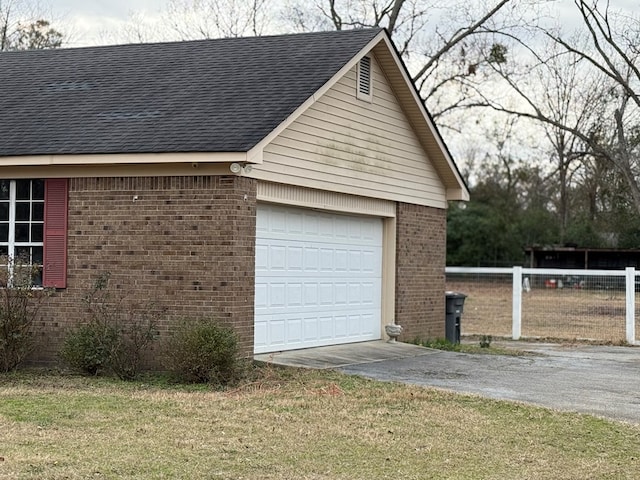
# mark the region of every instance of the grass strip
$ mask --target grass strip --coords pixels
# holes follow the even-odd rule
[[[501,402],[414,386],[373,381],[329,371],[265,368],[255,380],[229,391],[168,384],[157,377],[135,382],[34,372],[21,372],[0,377],[0,479],[71,479],[102,478],[158,479],[167,478],[252,479],[479,479],[534,479],[636,478],[640,467],[640,426],[612,422],[585,415],[559,412],[508,402]]]

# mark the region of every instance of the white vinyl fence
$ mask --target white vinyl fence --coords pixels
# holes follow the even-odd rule
[[[617,343],[638,344],[636,337],[637,322],[636,287],[640,282],[637,277],[640,273],[633,268],[622,270],[593,270],[514,268],[490,268],[446,267],[446,290],[459,292],[467,295],[461,320],[462,335],[483,335],[508,336],[514,339],[527,338],[544,338],[560,340],[586,340]]]

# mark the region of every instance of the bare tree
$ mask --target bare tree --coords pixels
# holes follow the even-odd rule
[[[141,43],[153,41],[175,41],[262,35],[277,32],[277,28],[273,27],[280,4],[280,0],[170,0],[158,18],[150,18],[140,11],[131,11],[127,24],[118,32],[109,31],[101,33],[105,43],[113,43],[124,40],[133,43]]]
[[[603,75],[595,75],[577,55],[564,55],[557,43],[551,41],[547,50],[553,54],[545,64],[547,68],[534,70],[532,77],[536,80],[540,97],[539,101],[549,115],[557,124],[545,123],[541,124],[548,142],[551,147],[550,158],[553,168],[550,175],[556,180],[557,190],[554,200],[559,222],[560,241],[564,243],[566,232],[571,220],[571,195],[581,178],[589,179],[588,172],[592,163],[592,159],[587,146],[581,138],[570,131],[560,127],[556,124],[568,125],[575,131],[589,131],[599,124],[603,112],[607,107],[607,98],[602,98],[607,84]]]
[[[559,134],[571,136],[583,143],[588,153],[593,157],[606,160],[614,166],[626,182],[635,210],[640,214],[640,166],[638,159],[640,144],[640,71],[638,65],[640,58],[640,22],[637,18],[612,11],[609,6],[599,7],[597,2],[573,0],[586,34],[586,42],[562,36],[559,32],[548,29],[541,32],[560,49],[559,54],[555,48],[548,56],[548,49],[543,52],[536,51],[535,45],[525,45],[519,42],[521,48],[527,51],[535,64],[528,66],[527,74],[533,70],[546,71],[546,75],[554,76],[559,79],[562,75],[554,59],[562,56],[567,63],[580,63],[587,73],[583,78],[599,78],[599,85],[586,96],[569,98],[564,110],[572,115],[559,116],[541,93],[544,89],[527,81],[528,75],[518,75],[498,64],[492,65],[522,102],[520,106],[506,105],[483,93],[484,100],[477,106],[489,106],[498,111],[533,119],[542,123]],[[590,114],[591,121],[576,121],[582,109],[590,105],[593,110]],[[584,83],[575,87],[576,91],[586,91]]]
[[[6,50],[29,49],[57,48],[62,45],[63,37],[62,33],[51,27],[50,22],[44,19],[42,11],[38,9],[38,5],[25,0],[0,0],[0,51]]]
[[[474,77],[475,81],[481,82],[480,68],[484,62],[505,61],[506,50],[498,41],[501,31],[515,32],[528,22],[525,17],[529,14],[531,5],[538,2],[512,2],[508,0],[473,2],[454,0],[315,0],[311,3],[307,0],[288,0],[286,11],[287,20],[297,30],[338,29],[376,27],[383,27],[387,29],[399,53],[403,58],[423,99],[428,102],[431,114],[436,119],[464,103],[466,93],[462,88],[461,79]]]
[[[255,36],[262,35],[268,27],[272,13],[269,9],[272,3],[264,0],[171,0],[166,13],[165,22],[174,33],[181,39],[215,38],[224,37]]]

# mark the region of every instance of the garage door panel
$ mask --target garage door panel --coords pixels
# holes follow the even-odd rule
[[[318,283],[318,289],[319,305],[324,306],[331,306],[335,303],[334,298],[334,283]]]
[[[287,268],[290,271],[304,271],[303,258],[303,250],[304,250],[302,246],[290,246],[286,248]]]
[[[336,313],[332,315],[301,315],[300,313],[276,315],[272,315],[268,320],[256,322],[256,335],[265,341],[256,343],[256,347],[279,347],[284,350],[290,347],[299,348],[313,346],[326,345],[328,341],[358,341],[380,338],[378,334],[370,328],[373,318],[377,316],[372,312],[360,314]]]
[[[269,270],[268,259],[269,249],[268,245],[262,244],[257,243],[255,253],[256,256],[255,265],[256,272],[266,272]]]
[[[358,283],[349,283],[347,287],[348,297],[348,303],[351,305],[362,305],[361,289],[361,285]]]
[[[303,288],[301,283],[288,283],[287,286],[286,303],[288,307],[302,307],[305,305],[303,302],[302,292]]]
[[[358,272],[362,270],[362,260],[363,252],[355,250],[350,250],[348,253],[348,271],[354,272]]]
[[[269,217],[267,224],[267,231],[274,232],[287,232],[286,219],[287,215],[286,215],[285,211],[280,211],[272,210]]]
[[[372,306],[374,305],[374,301],[376,294],[379,290],[380,286],[376,284],[372,283],[363,283],[362,285],[361,300],[363,305]]]
[[[267,286],[268,292],[268,303],[267,305],[270,310],[273,311],[279,307],[287,307],[286,298],[286,283],[271,283]]]
[[[269,271],[286,271],[286,247],[279,245],[267,245],[268,253],[268,267]]]
[[[286,240],[262,239],[256,245],[256,271],[271,275],[278,271],[298,270],[312,274],[318,271],[333,272],[371,272],[377,274],[381,273],[373,269],[380,268],[377,261],[381,253],[381,248],[360,246],[356,248],[339,245],[329,248],[318,245],[311,245],[295,244],[286,246],[282,245]]]
[[[304,319],[299,316],[288,316],[285,321],[285,343],[289,345],[295,345],[299,344],[303,342],[305,328],[304,327]]]
[[[256,319],[254,326],[254,349],[257,351],[266,351],[270,347],[269,342],[269,334],[268,330],[270,323],[271,318],[267,316],[263,315],[260,319]]]
[[[320,248],[320,271],[327,272],[333,272],[334,268],[333,258],[334,256],[334,250],[326,248]]]
[[[268,308],[269,304],[268,299],[268,284],[256,284],[255,291],[255,308],[256,310],[260,309],[264,309]]]
[[[347,321],[349,328],[349,335],[353,337],[354,336],[358,336],[363,333],[365,320],[370,317],[362,315],[349,315]]]
[[[258,210],[256,249],[256,312],[255,347],[256,353],[377,339],[381,337],[380,303],[382,260],[382,220],[373,218],[337,215],[296,208],[259,205]]]
[[[340,273],[351,272],[357,274],[364,272],[369,272],[377,276],[381,274],[380,267],[377,261],[381,254],[381,248],[366,248],[354,249],[338,248],[330,249],[313,246],[301,247],[294,246],[284,247],[280,245],[275,245],[271,241],[256,245],[257,260],[256,265],[256,272],[261,272],[265,276],[277,276],[279,272],[299,271],[314,276],[317,272]]]
[[[335,329],[334,338],[338,340],[344,340],[348,339],[349,334],[348,323],[348,315],[336,315],[334,318],[334,323]]]
[[[334,259],[333,257],[334,263],[334,268],[336,272],[345,272],[349,271],[348,264],[348,260],[349,254],[348,250],[344,249],[335,249],[333,253]]]
[[[319,329],[318,334],[318,339],[322,342],[330,341],[334,338],[335,334],[334,329],[334,318],[331,316],[322,316],[317,318],[317,324]]]
[[[291,310],[307,310],[325,306],[345,307],[350,308],[356,305],[370,308],[377,305],[378,295],[380,284],[376,282],[359,282],[307,282],[303,283],[297,282],[270,282],[256,285],[256,295],[255,308],[275,312],[279,307]]]
[[[316,317],[308,318],[307,316],[304,323],[304,339],[305,343],[312,343],[317,341],[322,336],[321,332],[322,328],[319,324],[319,319]]]
[[[328,232],[321,230],[327,224],[319,225],[320,232],[314,232],[306,231],[303,233],[299,233],[283,230],[270,230],[268,226],[257,230],[256,231],[258,238],[298,243],[303,245],[314,244],[321,246],[333,246],[340,245],[347,247],[357,244],[359,246],[379,246],[379,235],[376,236],[380,229],[374,226],[374,228],[368,227],[373,233],[362,234],[358,235],[351,235],[347,232],[342,235],[338,235],[334,232]],[[358,217],[348,217],[352,219]]]
[[[304,265],[304,271],[309,272],[315,272],[319,271],[320,261],[319,262],[320,254],[320,249],[315,246],[308,246],[304,248],[304,257],[303,261]]]

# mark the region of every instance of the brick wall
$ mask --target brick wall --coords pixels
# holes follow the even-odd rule
[[[167,311],[159,325],[161,337],[165,337],[177,320],[188,317],[216,317],[233,326],[240,336],[242,352],[246,355],[253,354],[256,185],[254,180],[233,176],[196,176],[192,177],[130,177],[69,179],[68,253],[68,288],[59,291],[47,301],[42,311],[43,340],[33,360],[39,363],[54,361],[66,328],[87,317],[82,299],[101,272],[111,272],[110,285],[119,289],[126,302],[141,304],[153,302]]]
[[[402,325],[404,329],[401,340],[412,341],[417,337],[423,339],[445,338],[445,274],[446,252],[446,210],[402,203],[398,203],[397,209],[396,280],[396,310],[395,315],[396,323]]]

